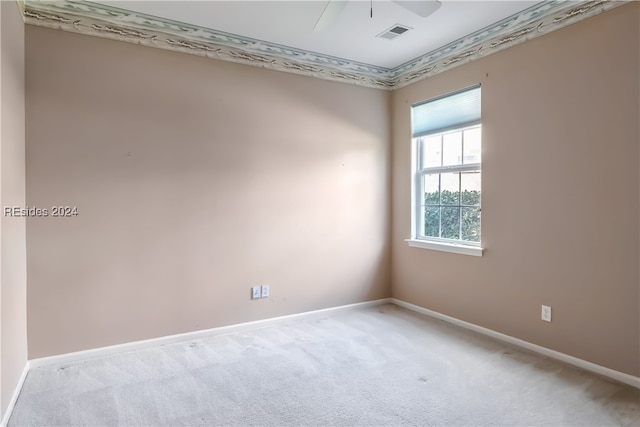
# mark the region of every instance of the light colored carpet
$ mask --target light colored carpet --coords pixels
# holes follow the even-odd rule
[[[420,316],[392,304],[300,320],[188,342],[63,365],[42,367],[30,371],[8,426],[85,426],[272,425],[291,426],[314,425],[420,425],[579,426],[640,425],[640,395],[639,391],[436,320]]]

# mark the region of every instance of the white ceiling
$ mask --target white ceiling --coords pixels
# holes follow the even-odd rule
[[[228,1],[101,1],[96,3],[237,35],[361,63],[392,69],[422,55],[433,51],[461,38],[535,5],[539,1],[467,1],[443,0],[440,8],[429,17],[422,18],[388,0],[374,0],[373,5],[373,18],[370,17],[370,0],[350,0],[333,26],[324,31],[314,32],[313,27],[325,8],[327,1],[304,0],[292,1],[246,1],[242,0]],[[393,40],[382,39],[375,36],[395,25],[400,24],[414,29]]]

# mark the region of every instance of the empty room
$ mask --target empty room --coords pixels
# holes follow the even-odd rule
[[[0,417],[2,426],[87,426],[268,425],[277,426],[520,425],[569,426],[640,426],[640,3],[632,1],[456,1],[452,0],[194,1],[59,1],[0,0],[0,256]]]

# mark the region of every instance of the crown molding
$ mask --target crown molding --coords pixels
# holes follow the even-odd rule
[[[25,21],[24,11],[25,9],[25,0],[15,0],[18,6],[23,22]]]
[[[627,3],[627,0],[560,1],[554,0],[541,2],[521,12],[424,55],[395,68],[391,71],[393,83],[391,88],[396,89],[488,55],[552,32]]]
[[[231,34],[85,1],[57,0],[53,1],[18,0],[26,23],[29,24],[154,47],[307,76],[380,89],[397,89],[455,67],[556,30],[624,4],[630,0],[615,1],[609,0],[575,1],[552,0],[539,3],[528,9],[392,69],[365,64]]]

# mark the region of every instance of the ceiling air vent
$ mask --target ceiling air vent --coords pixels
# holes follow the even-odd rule
[[[398,24],[397,24],[377,35],[376,37],[384,38],[390,40],[394,39],[404,34],[412,28]]]

